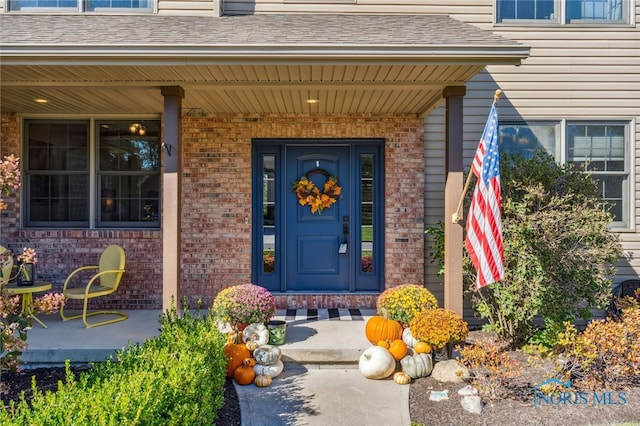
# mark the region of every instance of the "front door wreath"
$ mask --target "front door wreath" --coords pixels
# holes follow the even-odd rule
[[[302,206],[309,205],[311,209],[312,214],[318,213],[319,214],[326,208],[328,208],[336,202],[341,192],[341,188],[338,184],[338,177],[329,174],[325,169],[316,168],[308,172],[298,180],[293,182],[291,190],[295,192],[298,199],[298,203]],[[316,174],[321,174],[327,178],[326,182],[324,183],[322,191],[310,180],[310,177]]]

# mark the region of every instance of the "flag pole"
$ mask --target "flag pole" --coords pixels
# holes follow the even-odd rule
[[[462,208],[465,196],[470,184],[473,173],[470,172],[467,177],[463,191],[456,210],[452,215],[452,223],[458,223],[461,219],[460,212]],[[492,104],[497,105],[499,99],[503,92],[497,88],[494,94],[494,100]]]

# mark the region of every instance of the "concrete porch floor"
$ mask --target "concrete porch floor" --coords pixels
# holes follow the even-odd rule
[[[118,350],[125,348],[129,343],[133,344],[140,343],[159,334],[160,330],[159,320],[162,314],[161,310],[130,310],[125,312],[130,316],[127,320],[94,328],[86,329],[81,319],[62,322],[59,314],[42,315],[38,317],[48,328],[43,327],[35,321],[27,336],[28,349],[22,354],[23,368],[63,364],[68,359],[75,364],[103,361]],[[294,318],[286,317],[286,310],[278,310],[274,318],[287,321],[286,342],[281,346],[284,362],[307,364],[356,364],[363,350],[370,346],[364,334],[365,323],[376,312],[372,310],[361,310],[362,318],[352,319],[347,312],[342,312],[339,319],[327,317],[326,310],[319,309],[318,320],[308,320],[302,315],[298,315]],[[89,322],[98,321],[94,318],[88,318]],[[69,311],[70,316],[75,311]]]

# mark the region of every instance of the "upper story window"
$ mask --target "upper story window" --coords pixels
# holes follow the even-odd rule
[[[614,219],[613,226],[619,228],[630,228],[633,209],[631,179],[632,161],[631,154],[630,126],[628,122],[606,121],[601,122],[569,121],[562,120],[554,122],[540,121],[515,122],[501,121],[499,125],[500,152],[521,155],[531,158],[537,150],[542,150],[553,156],[558,161],[564,163],[573,163],[581,167],[597,181],[601,198],[609,203]]]
[[[496,23],[521,23],[525,21],[539,23],[560,23],[564,24],[595,23],[602,24],[606,23],[625,24],[629,23],[630,15],[630,0],[496,0]]]
[[[24,222],[27,227],[122,228],[159,228],[160,193],[160,122],[156,120],[145,121],[117,120],[25,120],[23,195],[25,199]]]
[[[34,12],[124,12],[152,12],[153,6],[152,0],[7,0],[8,10],[11,11]]]

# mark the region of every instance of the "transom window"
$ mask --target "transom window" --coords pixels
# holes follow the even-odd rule
[[[529,21],[543,23],[561,23],[565,24],[588,23],[629,23],[629,0],[496,0],[496,23],[503,23]]]
[[[24,168],[25,226],[32,227],[120,228],[139,228],[160,227],[160,122],[156,120],[25,120],[25,145],[23,159]]]
[[[8,11],[37,12],[65,11],[70,12],[115,12],[119,11],[138,12],[152,12],[153,8],[152,0],[7,0]]]
[[[573,163],[583,168],[597,180],[601,198],[609,203],[614,219],[614,227],[629,228],[632,211],[630,176],[630,134],[628,122],[586,122],[565,120],[554,122],[537,121],[517,122],[501,121],[499,125],[499,135],[500,149],[502,153],[521,155],[530,158],[538,151],[544,151],[563,163]]]

